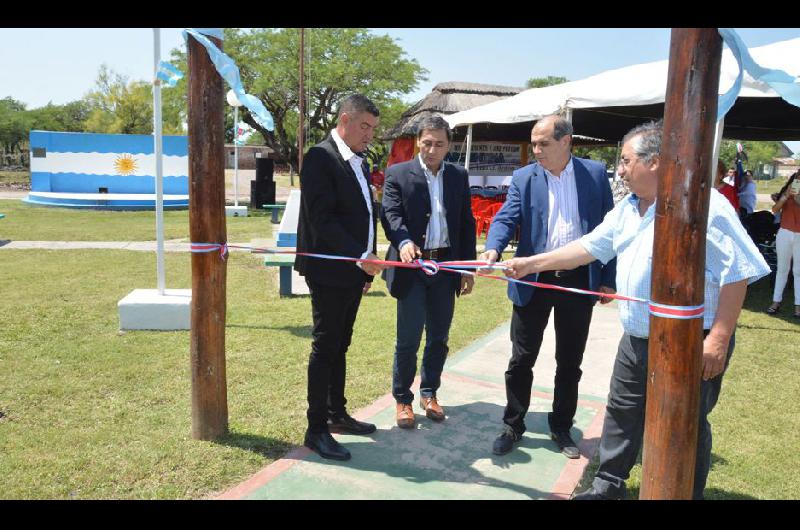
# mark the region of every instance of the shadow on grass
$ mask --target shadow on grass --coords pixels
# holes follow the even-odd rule
[[[0,240],[0,247],[4,246],[10,243],[12,241],[10,240]]]
[[[276,326],[256,325],[234,324],[227,324],[225,328],[241,328],[246,329],[269,330],[287,331],[296,337],[307,338],[311,338],[312,334],[312,326],[308,325],[302,326]]]
[[[269,437],[231,431],[226,435],[214,441],[217,444],[242,449],[272,459],[277,459],[283,456],[296,446],[283,440],[274,439]]]

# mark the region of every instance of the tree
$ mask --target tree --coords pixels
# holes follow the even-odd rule
[[[565,77],[559,76],[549,76],[541,78],[530,78],[526,83],[526,88],[540,88],[559,84],[567,82],[569,80]]]
[[[30,119],[27,115],[26,111],[25,104],[9,97],[0,100],[0,145],[2,145],[4,152],[14,152],[27,140],[30,129]]]
[[[375,136],[376,140],[399,119],[400,96],[412,91],[427,72],[413,59],[405,58],[405,52],[388,36],[375,36],[365,29],[341,28],[313,28],[305,30],[306,56],[305,105],[307,115],[305,128],[306,148],[322,140],[334,126],[338,101],[347,95],[358,92],[372,99],[381,111],[381,125]],[[297,171],[297,135],[299,116],[299,28],[285,29],[257,29],[247,32],[237,29],[225,29],[223,49],[238,65],[245,90],[260,99],[273,116],[276,129],[271,133],[257,124],[245,107],[240,108],[240,119],[251,125],[264,139],[265,143]],[[180,115],[181,103],[177,97],[183,92],[183,109],[185,109],[185,87],[179,92],[183,79],[177,87],[168,104],[173,115]],[[185,51],[172,50],[172,64],[186,72]],[[379,159],[383,150],[376,142],[370,149],[371,158]]]
[[[31,129],[66,132],[82,132],[91,111],[90,104],[84,100],[78,100],[62,105],[55,105],[49,102],[46,106],[34,109],[28,111]]]
[[[141,134],[152,134],[153,126],[152,90],[150,82],[136,81],[130,82],[126,76],[116,73],[103,64],[100,69],[96,83],[97,89],[89,93],[85,99],[91,109],[85,125],[86,131],[101,133]]]
[[[755,176],[759,175],[764,164],[773,164],[772,159],[780,154],[781,143],[776,141],[749,141],[727,140],[723,139],[720,149],[719,159],[723,161],[728,168],[735,167],[736,144],[741,143],[747,156],[747,160],[743,161],[743,165],[744,169],[752,169]]]
[[[573,148],[573,153],[576,157],[583,158],[591,158],[592,160],[604,162],[607,169],[614,170],[617,162],[617,147],[602,147],[583,146]]]

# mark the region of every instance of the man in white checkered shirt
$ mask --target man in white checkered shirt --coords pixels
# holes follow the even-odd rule
[[[517,279],[539,271],[573,268],[599,259],[602,263],[617,257],[617,289],[622,294],[646,299],[650,298],[657,176],[662,130],[661,123],[651,122],[634,128],[625,136],[618,171],[632,192],[618,203],[595,230],[570,244],[552,252],[509,260],[507,275]],[[702,499],[710,464],[712,435],[707,416],[713,409],[719,396],[722,378],[735,344],[735,327],[746,293],[747,285],[769,274],[770,269],[746,232],[728,201],[716,189],[711,189],[706,246],[705,298],[703,358],[697,453],[693,498]],[[649,324],[649,311],[647,303],[619,301],[619,312],[625,333],[620,341],[613,371],[600,446],[600,464],[591,488],[575,496],[575,500],[620,499],[626,496],[625,481],[636,461],[643,440]]]

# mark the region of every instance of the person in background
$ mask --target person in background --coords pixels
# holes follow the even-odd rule
[[[775,315],[780,311],[784,290],[788,279],[790,265],[793,261],[794,291],[794,318],[800,318],[800,172],[796,172],[789,179],[777,195],[772,197],[776,201],[772,208],[774,214],[781,214],[780,227],[776,236],[777,268],[773,296],[773,302],[766,311],[768,314]]]
[[[735,212],[739,213],[740,204],[736,189],[733,184],[733,180],[732,172],[736,171],[733,169],[728,170],[728,177],[726,176],[726,165],[720,160],[718,160],[717,167],[717,171],[715,177],[714,186],[722,195],[726,197],[734,209]],[[728,182],[728,178],[730,178],[730,182]]]
[[[745,170],[743,177],[743,181],[741,187],[738,192],[738,196],[740,207],[738,211],[742,219],[750,215],[754,212],[757,197],[756,190],[756,184],[751,170]]]

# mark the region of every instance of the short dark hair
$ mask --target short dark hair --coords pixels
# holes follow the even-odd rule
[[[448,142],[452,142],[452,131],[447,121],[440,116],[432,115],[424,118],[418,125],[416,135],[418,139],[421,137],[425,130],[444,130],[447,136]]]
[[[340,119],[343,113],[367,112],[378,118],[380,114],[376,105],[368,98],[360,94],[353,94],[342,100],[339,106],[337,117]]]

